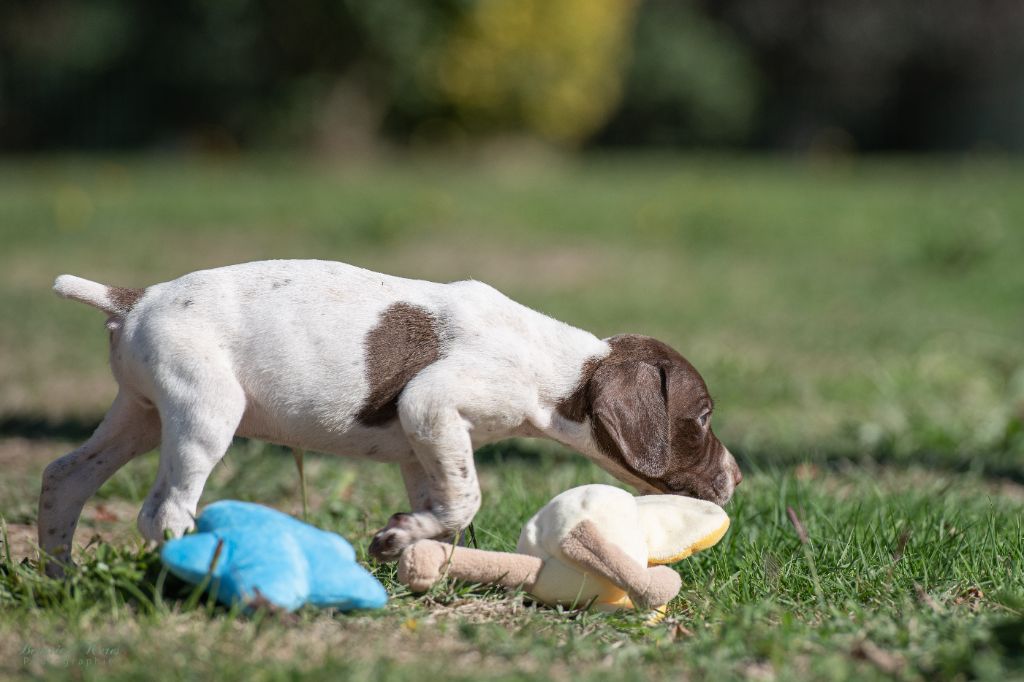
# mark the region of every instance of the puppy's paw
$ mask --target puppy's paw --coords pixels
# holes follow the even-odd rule
[[[169,538],[177,538],[194,529],[195,525],[195,519],[189,511],[168,501],[164,501],[154,508],[148,501],[140,511],[137,520],[137,526],[144,539],[153,544],[159,545]]]
[[[420,538],[412,532],[417,525],[412,514],[400,513],[392,515],[386,526],[375,534],[369,546],[369,555],[377,561],[393,561],[397,559],[405,548]]]
[[[43,569],[45,575],[50,578],[59,579],[64,579],[68,573],[74,572],[77,566],[68,556],[63,554],[58,557],[40,557],[40,565]]]

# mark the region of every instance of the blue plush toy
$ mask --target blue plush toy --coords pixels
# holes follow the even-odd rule
[[[377,608],[384,606],[387,600],[386,590],[373,576],[356,562],[353,547],[341,537],[301,522],[290,516],[261,505],[236,501],[223,501],[208,505],[198,519],[196,533],[165,543],[160,557],[171,572],[186,581],[198,584],[210,574],[218,600],[226,604],[264,602],[291,611],[307,603],[323,607],[335,607],[342,610]]]

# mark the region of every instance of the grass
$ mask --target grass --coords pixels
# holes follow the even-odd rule
[[[278,158],[217,162],[161,158],[8,160],[0,169],[0,316],[15,323],[0,326],[0,513],[10,530],[0,552],[0,674],[63,679],[162,677],[417,679],[635,679],[1003,679],[1024,678],[1024,428],[1024,318],[1020,316],[1024,246],[1024,167],[995,159],[885,160],[824,165],[779,159],[609,157],[573,162],[555,159],[503,159],[490,163],[411,158],[349,168]],[[80,533],[82,569],[66,584],[41,578],[27,561],[40,470],[86,435],[112,397],[101,315],[51,295],[52,276],[66,271],[122,285],[142,285],[202,267],[266,257],[324,257],[415,277],[484,279],[525,303],[600,334],[639,330],[670,341],[701,369],[717,401],[716,431],[741,458],[747,478],[729,509],[733,527],[719,546],[677,565],[685,585],[664,623],[650,628],[638,616],[556,612],[499,592],[448,584],[424,598],[406,594],[385,565],[373,568],[395,597],[382,612],[349,615],[310,611],[242,617],[206,602],[162,574],[154,555],[139,545],[132,521],[155,473],[156,455],[143,456],[118,473],[88,506]],[[585,461],[549,444],[515,440],[478,453],[485,502],[475,526],[482,547],[511,550],[523,522],[551,496],[577,483],[613,481]],[[396,470],[308,453],[306,463],[310,520],[347,536],[363,552],[372,532],[407,503]],[[302,506],[292,455],[283,449],[239,440],[216,471],[203,499],[251,499],[299,514]]]

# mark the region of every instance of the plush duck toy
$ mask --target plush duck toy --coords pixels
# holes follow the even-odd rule
[[[622,489],[597,484],[578,487],[559,494],[529,520],[520,535],[516,553],[485,551],[428,540],[417,542],[404,551],[398,565],[398,579],[414,591],[425,591],[444,575],[468,582],[523,589],[544,604],[581,607],[592,604],[602,610],[663,607],[678,593],[682,582],[677,572],[667,566],[717,543],[729,528],[729,517],[719,506],[707,501],[673,495],[634,496]]]

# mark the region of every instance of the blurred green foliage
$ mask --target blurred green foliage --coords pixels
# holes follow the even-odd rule
[[[221,150],[255,146],[298,146],[348,152],[381,142],[445,144],[477,136],[523,132],[565,145],[596,144],[752,145],[859,148],[1024,148],[1024,86],[1016,75],[1024,59],[1024,4],[1010,0],[971,4],[940,0],[921,6],[883,1],[818,3],[808,0],[431,0],[313,0],[289,4],[244,0],[139,3],[126,0],[8,0],[0,5],[0,149],[26,151],[60,148],[194,147]]]
[[[758,100],[759,84],[752,53],[725,27],[709,18],[690,2],[648,2],[638,17],[631,65],[626,78],[626,91],[621,108],[602,136],[605,141],[628,144],[645,143],[657,144],[742,142],[750,136]]]

